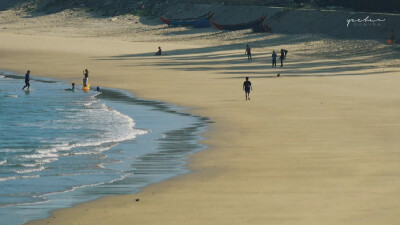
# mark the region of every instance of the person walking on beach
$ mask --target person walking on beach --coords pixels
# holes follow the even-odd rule
[[[83,82],[83,86],[86,87],[87,86],[89,73],[88,69],[85,69],[83,72],[84,77]]]
[[[249,82],[249,77],[246,77],[246,81],[243,84],[243,89],[245,92],[245,94],[246,100],[250,100],[249,93],[250,95],[250,90],[252,90],[252,85],[250,81]]]
[[[28,70],[25,76],[25,86],[21,89],[24,90],[27,86],[27,90],[29,91],[30,83],[29,84],[30,80],[30,70]]]
[[[248,44],[245,51],[245,55],[246,53],[248,57],[248,61],[252,60],[251,51],[251,49],[249,45]]]
[[[273,51],[272,58],[272,67],[275,67],[276,69],[276,61],[277,55],[275,51]]]

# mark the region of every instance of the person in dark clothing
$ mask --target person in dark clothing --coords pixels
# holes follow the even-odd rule
[[[21,89],[23,90],[27,87],[28,92],[29,91],[30,85],[30,70],[28,70],[25,76],[25,86]]]
[[[280,67],[283,67],[283,60],[285,59],[285,55],[283,51],[281,51],[280,59],[281,65]]]
[[[83,82],[83,86],[86,87],[88,82],[88,75],[89,77],[88,73],[89,75],[88,69],[85,69],[83,72],[84,77]]]
[[[158,52],[154,55],[162,55],[162,51],[160,45],[158,48]]]
[[[247,54],[249,62],[251,59],[252,61],[251,50],[251,49],[249,45],[247,45],[245,52],[245,54]]]
[[[276,55],[275,51],[273,51],[272,58],[272,67],[276,67],[276,63],[277,53]]]
[[[246,100],[250,100],[249,93],[250,95],[250,90],[252,90],[252,85],[250,81],[249,82],[249,77],[246,77],[246,81],[243,84],[243,89],[245,92],[245,94]]]
[[[286,57],[288,52],[289,51],[285,49],[281,49],[281,55],[284,55],[284,59],[286,59]]]

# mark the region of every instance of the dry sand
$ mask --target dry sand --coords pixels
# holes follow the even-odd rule
[[[3,21],[0,36],[0,68],[22,74],[27,69],[32,70],[32,76],[38,75],[76,82],[80,82],[82,69],[87,68],[91,71],[91,85],[118,88],[134,92],[139,97],[159,100],[191,108],[189,112],[211,118],[215,123],[211,124],[203,142],[211,148],[190,156],[189,163],[192,173],[151,185],[135,195],[109,197],[54,212],[50,219],[32,222],[28,224],[64,224],[68,225],[83,224],[149,224],[154,225],[199,224],[289,224],[350,224],[400,224],[400,194],[400,140],[399,58],[394,57],[399,51],[377,41],[334,39],[313,35],[278,35],[252,34],[247,31],[223,33],[208,29],[195,32],[185,28],[166,29],[159,25],[147,25],[139,23],[127,30],[136,18],[127,16],[117,20],[115,24],[108,18],[91,18],[80,12],[70,11],[43,17],[22,18],[13,11],[0,12]],[[281,48],[290,49],[283,69],[270,69],[270,53]],[[250,101],[245,101],[241,83],[248,74],[254,86]],[[253,46],[253,62],[248,62],[244,53],[244,42]],[[160,57],[152,56],[159,44],[169,55]],[[275,77],[280,72],[281,78]]]

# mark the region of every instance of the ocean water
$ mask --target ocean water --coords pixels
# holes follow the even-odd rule
[[[20,91],[24,84],[23,77],[11,75],[3,72],[0,75],[0,224],[14,225],[49,216],[49,212],[55,209],[69,207],[77,203],[92,200],[102,196],[109,195],[135,193],[148,184],[161,181],[170,177],[188,172],[185,168],[185,156],[205,147],[197,143],[200,134],[205,128],[208,119],[194,116],[181,112],[176,108],[163,103],[138,99],[127,93],[115,90],[104,90],[100,93],[93,91],[85,92],[78,89],[74,92],[65,91],[70,85],[65,83],[41,79],[31,81],[30,92]]]

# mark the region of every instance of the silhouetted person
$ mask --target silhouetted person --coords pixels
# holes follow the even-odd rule
[[[284,59],[286,59],[286,57],[288,52],[289,51],[285,49],[281,49],[281,56],[283,54],[284,55]]]
[[[245,94],[246,100],[250,100],[249,93],[250,95],[250,90],[252,90],[252,85],[250,81],[249,82],[249,77],[246,77],[246,81],[243,84],[243,89],[245,92]]]
[[[281,65],[280,67],[283,67],[283,60],[285,59],[285,55],[283,51],[281,51],[280,59]]]
[[[162,53],[161,47],[158,47],[158,52],[154,55],[161,55]]]
[[[275,51],[273,51],[272,58],[272,67],[276,67],[276,63],[277,53],[276,55]]]
[[[84,77],[83,82],[83,86],[86,87],[87,86],[89,73],[88,69],[85,69],[83,72]]]
[[[25,76],[25,86],[21,89],[23,90],[27,87],[28,92],[29,91],[30,85],[30,70],[28,70]]]
[[[251,59],[252,61],[251,50],[251,49],[249,45],[247,45],[245,52],[245,54],[247,54],[249,62]]]

